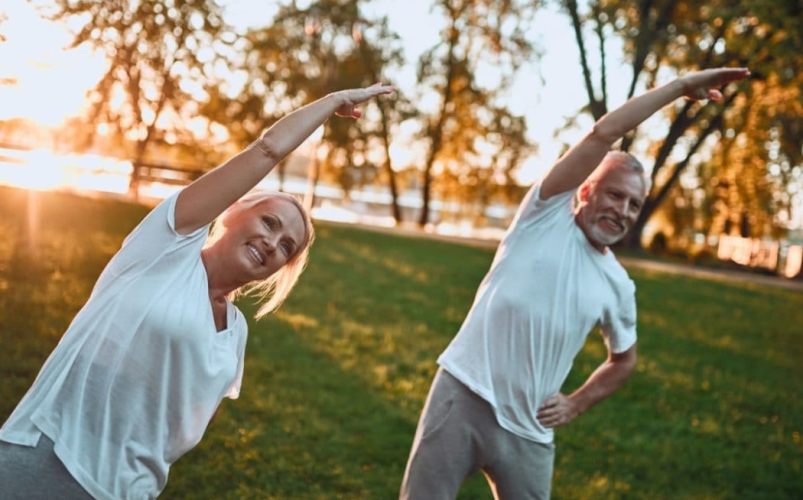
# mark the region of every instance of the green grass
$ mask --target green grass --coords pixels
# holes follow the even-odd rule
[[[201,445],[175,464],[163,499],[387,499],[396,497],[418,416],[436,368],[435,359],[455,334],[493,255],[488,251],[438,242],[402,238],[320,224],[309,268],[287,303],[266,321],[251,326],[242,399],[225,402]],[[803,294],[749,285],[738,286],[633,270],[638,289],[640,338],[638,370],[621,391],[558,433],[553,499],[803,499],[803,402],[801,396],[803,345]],[[48,354],[88,295],[98,274],[126,234],[148,210],[133,205],[54,194],[37,194],[38,228],[33,248],[27,234],[28,192],[0,188],[0,421],[4,421],[30,385]],[[572,390],[606,357],[601,337],[593,333],[564,389]],[[475,477],[461,489],[460,500],[492,498],[482,477]],[[255,309],[246,300],[241,305],[247,313]]]

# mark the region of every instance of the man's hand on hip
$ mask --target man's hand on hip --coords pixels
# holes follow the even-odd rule
[[[562,393],[556,395],[546,399],[538,411],[537,418],[542,425],[547,428],[553,428],[562,426],[567,424],[576,418],[580,413],[579,408],[572,400]]]

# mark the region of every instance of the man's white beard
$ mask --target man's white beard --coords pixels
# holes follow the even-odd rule
[[[618,222],[623,226],[622,232],[612,233],[601,225],[602,222],[605,216],[598,216],[589,226],[589,231],[596,242],[602,245],[609,246],[614,244],[621,240],[627,232],[628,226],[622,222]]]

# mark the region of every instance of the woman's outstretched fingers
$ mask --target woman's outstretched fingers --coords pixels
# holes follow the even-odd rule
[[[724,68],[729,81],[737,81],[750,76],[750,72],[748,68]]]
[[[751,75],[750,72],[747,68],[721,68],[714,71],[712,86],[723,86],[730,83],[739,81]]]
[[[389,94],[394,91],[393,87],[389,85],[384,85],[381,82],[365,88],[340,91],[338,94],[342,97],[345,102],[335,112],[339,116],[355,118],[361,118],[362,112],[355,108],[356,105],[383,94]]]
[[[393,86],[389,85],[384,85],[380,82],[367,88],[373,92],[372,95],[373,96],[392,93],[394,90]]]

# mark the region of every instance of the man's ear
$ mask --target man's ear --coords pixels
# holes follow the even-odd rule
[[[583,182],[580,187],[578,191],[578,194],[580,202],[587,202],[591,185],[589,182]]]

